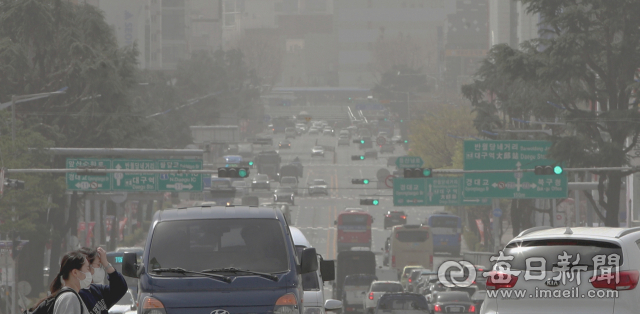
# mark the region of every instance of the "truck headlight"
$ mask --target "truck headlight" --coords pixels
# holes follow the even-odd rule
[[[303,314],[325,314],[324,308],[320,307],[304,307],[304,309]]]
[[[294,294],[285,294],[277,300],[274,309],[274,314],[299,314],[299,309],[296,298]]]

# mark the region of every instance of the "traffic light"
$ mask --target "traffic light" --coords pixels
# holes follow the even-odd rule
[[[404,144],[408,144],[410,142],[408,140],[404,140]]]
[[[248,174],[250,173],[248,168],[238,167],[220,167],[222,168],[218,168],[218,178],[246,178],[250,175]]]
[[[360,205],[371,205],[375,206],[379,205],[379,200],[375,199],[361,199],[360,201]]]
[[[362,184],[366,185],[369,184],[370,181],[367,179],[352,179],[352,184]]]
[[[11,179],[6,179],[4,183],[5,186],[12,189],[24,189],[25,187],[25,182],[21,180]]]
[[[563,173],[564,171],[562,167],[557,165],[555,166],[535,166],[534,171],[535,175],[559,175]]]
[[[432,169],[430,168],[405,168],[404,171],[404,178],[428,178],[432,176]]]
[[[243,161],[239,163],[239,166],[242,167],[253,167],[254,163],[253,161]],[[228,167],[227,165],[226,167]]]
[[[363,155],[352,155],[351,158],[351,160],[364,160],[365,158],[365,156]]]

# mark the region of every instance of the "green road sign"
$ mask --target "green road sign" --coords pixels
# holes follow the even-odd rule
[[[566,198],[568,190],[567,175],[536,175],[532,172],[515,172],[513,173],[468,173],[464,175],[463,192],[466,198],[505,198],[509,199],[540,198]],[[557,162],[546,158],[546,154],[551,145],[549,141],[464,141],[464,170],[507,170],[532,169],[540,165],[553,165]]]
[[[160,174],[158,178],[158,191],[167,191],[176,192],[183,191],[187,192],[194,191],[202,191],[202,174]],[[176,170],[180,169],[189,170],[203,170],[202,160],[157,160],[158,169],[163,170]]]
[[[427,179],[419,178],[393,178],[393,196],[394,206],[426,206],[425,183]]]
[[[463,197],[462,188],[463,177],[439,177],[437,178],[418,178],[414,179],[398,178],[394,178],[393,182],[394,186],[394,206],[457,206],[486,205],[491,204],[490,198],[467,198]]]
[[[112,189],[115,191],[137,191],[142,192],[146,191],[153,192],[157,190],[156,178],[157,174],[133,173],[116,173],[118,172],[112,174]],[[155,160],[116,159],[112,159],[112,165],[113,169],[136,169],[153,170],[157,169]]]
[[[421,157],[413,156],[401,156],[396,159],[396,166],[399,168],[421,168],[424,163]]]
[[[67,173],[66,178],[67,190],[84,191],[111,191],[111,175],[79,175],[76,173]],[[66,163],[66,169],[76,169],[80,167],[104,167],[107,169],[111,169],[111,159],[73,158],[67,158]]]

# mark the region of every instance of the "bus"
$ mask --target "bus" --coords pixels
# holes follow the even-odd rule
[[[399,225],[393,227],[391,238],[390,255],[391,268],[397,271],[399,277],[405,266],[410,266],[412,265],[421,266],[427,269],[433,269],[433,236],[432,238],[430,227],[423,225]]]
[[[454,256],[459,256],[461,249],[461,243],[462,223],[461,218],[452,214],[444,212],[437,212],[429,217],[426,222],[431,229],[433,235],[434,251],[437,252],[445,252],[450,253]]]
[[[371,228],[373,221],[373,217],[359,208],[355,209],[347,209],[338,215],[337,220],[333,223],[336,225],[337,233],[336,239],[338,252],[351,250],[351,248],[358,247],[366,247],[370,249],[372,240]]]

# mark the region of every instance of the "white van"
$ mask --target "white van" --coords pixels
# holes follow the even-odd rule
[[[324,291],[323,286],[325,281],[333,281],[335,276],[334,261],[326,261],[318,254],[320,266],[316,272],[303,274],[302,279],[304,295],[303,302],[303,314],[320,314],[326,311],[336,311],[342,309],[343,304],[340,300],[327,299],[325,302],[324,295]],[[302,232],[297,228],[290,226],[291,235],[297,252],[300,252],[306,248],[312,247]],[[324,273],[324,280],[322,275]]]

